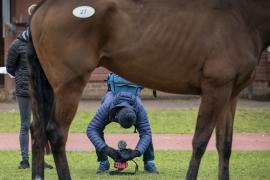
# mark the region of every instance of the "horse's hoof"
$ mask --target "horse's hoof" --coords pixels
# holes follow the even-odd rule
[[[36,180],[42,180],[44,179],[39,176],[37,176],[33,179]]]

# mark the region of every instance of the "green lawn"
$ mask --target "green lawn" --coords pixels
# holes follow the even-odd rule
[[[128,176],[114,176],[109,178],[112,180],[144,180],[153,180],[157,179],[166,180],[183,179],[186,172],[191,152],[174,152],[156,152],[156,163],[161,175],[146,175],[142,173],[143,166],[142,163],[141,158],[137,158],[136,162],[139,162],[139,174],[134,176],[126,177]],[[230,172],[231,174],[231,179],[236,180],[270,180],[270,175],[269,171],[270,167],[270,152],[233,152],[231,160]],[[95,173],[97,166],[95,153],[68,153],[68,158],[73,179],[77,180],[104,179],[102,180],[108,179],[108,175],[96,175]],[[31,169],[23,170],[16,169],[20,159],[19,152],[0,151],[0,163],[1,161],[0,176],[0,180],[26,180],[30,179],[31,173]],[[207,152],[203,158],[199,174],[198,180],[217,180],[217,154],[214,152]],[[51,180],[57,179],[55,169],[51,170],[46,170],[45,173],[46,179]],[[46,158],[46,162],[53,163],[51,155]],[[133,166],[131,163],[130,167],[129,171],[133,171]]]
[[[193,133],[198,109],[160,110],[153,109],[148,111],[150,121],[153,134],[154,133]],[[234,132],[242,133],[246,132],[251,133],[270,133],[270,113],[269,109],[237,109],[235,124],[234,128]],[[19,113],[15,111],[11,111],[7,112],[0,112],[0,132],[18,132],[20,123],[19,122]],[[85,133],[87,125],[93,116],[95,112],[93,111],[82,111],[77,113],[70,130],[72,132],[80,132]],[[133,132],[133,129],[126,130],[122,128],[119,128],[119,124],[113,123],[106,128],[106,132],[113,133],[126,133]]]

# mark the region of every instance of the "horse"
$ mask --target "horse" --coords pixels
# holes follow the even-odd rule
[[[200,95],[201,99],[194,136],[192,142],[192,154],[185,180],[196,180],[201,160],[214,129],[216,136],[216,147],[219,155],[218,180],[229,180],[229,163],[231,152],[235,111],[239,93],[252,82],[256,74],[255,67],[259,60],[262,52],[270,43],[270,0],[197,0],[191,1],[181,0],[43,0],[36,9],[31,19],[30,27],[32,35],[32,39],[29,45],[29,64],[31,75],[31,82],[33,121],[31,127],[33,156],[32,179],[44,179],[43,163],[44,159],[44,147],[49,142],[54,159],[59,179],[67,180],[71,178],[65,151],[65,146],[68,136],[69,127],[76,112],[80,98],[92,72],[97,67],[104,67],[132,82],[150,88],[172,93]]]

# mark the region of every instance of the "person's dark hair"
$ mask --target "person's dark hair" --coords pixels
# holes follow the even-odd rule
[[[121,108],[116,114],[115,118],[119,123],[121,126],[122,127],[126,129],[132,127],[132,125],[134,125],[136,121],[136,114],[133,109],[128,107],[123,107],[125,108]]]

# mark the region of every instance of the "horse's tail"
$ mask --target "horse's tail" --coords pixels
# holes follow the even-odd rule
[[[48,126],[49,121],[53,119],[54,109],[54,96],[52,88],[42,68],[34,47],[33,44],[31,36],[28,45],[28,60],[30,76],[30,92],[32,104],[33,120],[31,127],[31,132],[38,137],[34,139],[42,142],[36,142],[45,145],[46,143],[46,152],[49,153],[50,151],[47,135],[46,130],[47,124]],[[34,132],[35,128],[36,130],[42,132]]]

